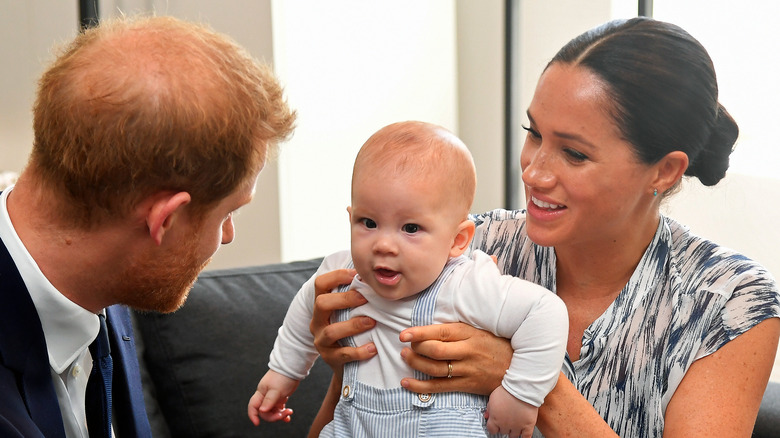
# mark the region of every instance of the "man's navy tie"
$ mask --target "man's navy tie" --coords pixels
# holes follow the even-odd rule
[[[89,347],[93,360],[93,366],[88,381],[86,391],[86,408],[87,426],[90,438],[111,438],[111,404],[112,360],[110,354],[110,348],[105,317],[101,313],[99,317],[100,323],[100,330],[96,339]]]

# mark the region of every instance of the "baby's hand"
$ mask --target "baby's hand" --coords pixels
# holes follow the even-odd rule
[[[532,436],[538,413],[538,408],[520,400],[511,395],[503,386],[498,386],[491,394],[489,399],[485,417],[488,421],[487,426],[488,431],[492,434],[503,434],[507,435],[511,438],[529,438]]]
[[[281,420],[287,422],[291,421],[292,410],[286,407],[285,405],[290,395],[294,392],[298,385],[299,381],[289,378],[271,370],[269,370],[258,384],[256,391],[250,399],[248,405],[248,414],[249,418],[255,426],[259,425],[261,420],[268,422],[273,422]]]

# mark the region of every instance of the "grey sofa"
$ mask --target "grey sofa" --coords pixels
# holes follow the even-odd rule
[[[314,273],[320,262],[316,260],[204,272],[198,279],[185,305],[175,313],[167,315],[138,313],[134,315],[140,360],[145,384],[147,407],[155,438],[244,437],[304,437],[326,391],[331,375],[330,369],[319,359],[310,374],[301,384],[289,404],[295,411],[291,423],[271,423],[253,427],[246,414],[247,403],[259,379],[267,368],[268,356],[290,301],[304,281]],[[771,383],[766,392],[754,431],[754,437],[780,437],[780,383]]]
[[[242,437],[305,437],[327,389],[332,371],[319,359],[309,375],[301,384],[288,405],[295,410],[290,423],[263,423],[257,428],[247,418],[247,403],[259,380],[267,369],[269,353],[288,306],[300,286],[314,273],[321,261],[317,259],[299,262],[203,272],[198,279],[185,305],[173,314],[138,313],[134,314],[141,367],[145,385],[147,409],[155,438]]]

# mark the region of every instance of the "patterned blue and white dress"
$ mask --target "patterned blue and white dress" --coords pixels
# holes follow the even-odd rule
[[[662,216],[654,237],[625,288],[605,312],[588,327],[583,336],[579,361],[566,361],[563,371],[618,435],[626,437],[659,437],[663,435],[665,409],[683,377],[693,362],[714,352],[734,338],[768,318],[780,317],[780,295],[776,281],[765,268],[744,256],[695,235],[676,221]],[[495,210],[484,214],[472,216],[478,227],[471,247],[497,256],[501,272],[521,277],[556,292],[556,256],[553,248],[535,245],[526,235],[524,211]]]

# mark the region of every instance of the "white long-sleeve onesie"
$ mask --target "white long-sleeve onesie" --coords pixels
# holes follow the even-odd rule
[[[538,407],[556,383],[564,356],[568,330],[568,315],[564,304],[556,295],[541,286],[507,275],[502,275],[490,257],[479,251],[474,251],[471,258],[459,264],[443,284],[437,296],[433,323],[463,322],[510,339],[515,352],[502,384],[514,397]],[[374,341],[378,352],[376,356],[360,364],[357,379],[365,384],[384,389],[400,387],[400,378],[413,376],[413,370],[401,359],[400,352],[404,345],[399,339],[399,333],[410,326],[410,318],[417,295],[401,300],[391,301],[378,296],[364,283],[356,277],[351,287],[361,292],[369,303],[351,310],[351,316],[366,315],[378,321],[375,328],[354,337],[356,346]],[[349,250],[327,256],[313,277],[304,284],[290,306],[270,356],[269,368],[290,378],[301,380],[307,375],[318,354],[313,345],[313,337],[309,329],[314,303],[314,278],[323,273],[347,267],[351,261]]]

